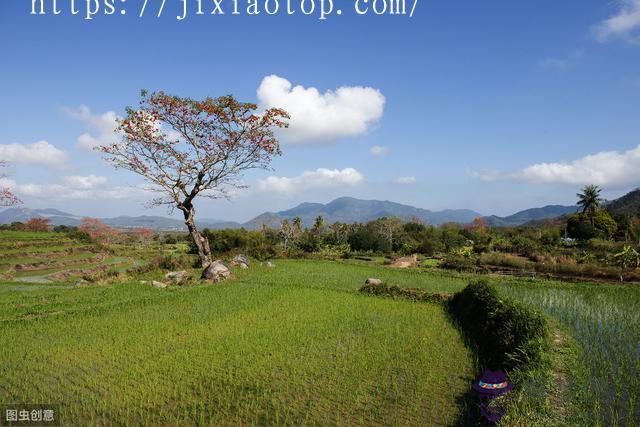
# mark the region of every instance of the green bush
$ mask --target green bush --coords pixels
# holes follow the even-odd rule
[[[489,253],[481,254],[479,258],[479,263],[483,265],[488,265],[500,267],[505,267],[523,270],[534,270],[534,263],[524,258],[515,255],[499,253],[500,252],[491,252]]]
[[[617,229],[617,225],[614,219],[605,211],[601,210],[589,215],[584,213],[575,214],[570,216],[567,221],[567,233],[569,237],[581,240],[587,240],[595,238],[600,238],[609,239],[614,235]]]
[[[366,294],[380,296],[400,297],[416,301],[440,303],[450,301],[451,295],[443,293],[432,293],[428,292],[423,289],[413,288],[401,288],[395,285],[388,285],[384,283],[380,284],[373,284],[367,283],[359,289],[359,292]]]
[[[508,370],[519,368],[524,368],[540,359],[546,342],[547,332],[546,318],[525,306],[504,298],[500,297],[496,289],[488,285],[487,280],[478,280],[471,283],[461,291],[455,294],[449,304],[450,312],[457,321],[465,334],[476,347],[480,361],[483,365],[492,369],[502,368]]]
[[[65,232],[66,236],[81,243],[91,243],[93,242],[91,237],[87,233],[80,231],[76,229],[71,229]]]
[[[197,258],[184,254],[179,255],[160,255],[155,257],[147,264],[141,267],[141,270],[147,271],[151,271],[159,269],[172,271],[185,269],[195,267],[199,267]]]

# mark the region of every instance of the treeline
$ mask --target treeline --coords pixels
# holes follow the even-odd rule
[[[632,242],[640,236],[640,222],[628,222],[631,226],[621,233],[611,232],[607,235],[590,234],[588,239],[578,238],[569,232],[570,224],[575,220],[573,216],[568,219],[568,224],[553,223],[530,226],[490,228],[482,218],[478,218],[471,224],[448,223],[438,227],[424,224],[416,220],[404,220],[397,218],[381,218],[370,222],[348,224],[337,222],[326,226],[321,216],[317,218],[313,227],[305,228],[294,226],[287,220],[283,221],[279,229],[265,227],[257,231],[242,229],[203,230],[203,235],[207,237],[213,252],[224,253],[243,251],[259,257],[304,255],[312,253],[335,252],[360,254],[396,255],[421,254],[427,256],[438,256],[453,255],[466,256],[491,252],[500,252],[525,256],[532,256],[539,252],[546,253],[555,252],[563,248],[590,248],[612,247],[621,242]],[[579,224],[589,230],[584,224]],[[599,225],[596,220],[595,227]]]
[[[325,258],[345,258],[376,255],[393,256],[416,254],[440,259],[440,267],[471,271],[491,271],[497,269],[525,270],[571,276],[603,278],[636,278],[638,265],[638,247],[640,243],[640,218],[631,214],[611,215],[602,205],[597,187],[587,185],[579,195],[580,211],[572,215],[528,226],[490,228],[482,217],[476,218],[472,224],[444,224],[437,227],[416,220],[387,217],[364,223],[340,223],[326,224],[322,217],[317,217],[312,227],[303,228],[301,218],[283,220],[278,229],[265,227],[257,231],[241,229],[203,230],[213,252],[220,254],[243,252],[257,258],[318,256]]]
[[[14,222],[0,225],[0,230],[36,232],[53,232],[64,233],[66,236],[82,242],[89,243],[109,244],[110,243],[146,243],[157,237],[150,228],[142,227],[138,227],[126,230],[120,230],[107,225],[99,219],[87,217],[83,218],[79,226],[74,226],[60,225],[52,226],[51,221],[47,218],[36,217],[30,219],[26,222]]]

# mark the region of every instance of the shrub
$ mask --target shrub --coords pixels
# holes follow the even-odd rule
[[[541,356],[547,334],[546,318],[525,306],[500,297],[496,289],[488,285],[487,280],[478,280],[471,283],[461,291],[455,294],[449,304],[450,312],[457,321],[465,334],[477,349],[480,360],[482,364],[492,369],[500,368],[508,370],[518,368],[523,368],[538,361]]]
[[[594,238],[600,238],[609,239],[614,235],[617,229],[617,225],[614,219],[605,211],[600,210],[593,214],[589,215],[582,213],[571,215],[567,221],[567,233],[570,237],[582,240],[588,240]]]
[[[90,235],[85,232],[80,231],[76,228],[66,232],[66,236],[81,243],[92,243],[93,241]]]
[[[373,284],[367,283],[359,289],[359,292],[371,295],[382,296],[397,297],[404,298],[416,301],[427,302],[441,303],[449,301],[451,297],[449,294],[441,293],[430,293],[423,289],[409,288],[404,289],[394,285],[388,285],[384,283],[380,284]]]
[[[133,270],[131,270],[140,273],[147,272],[159,269],[176,271],[199,266],[196,258],[185,254],[177,255],[165,255],[167,254],[157,256],[148,263]]]
[[[534,264],[530,261],[524,258],[514,255],[495,252],[483,254],[479,256],[479,263],[483,265],[487,265],[524,270],[531,270],[534,268]]]
[[[448,254],[440,265],[440,268],[460,271],[477,272],[479,269],[477,265],[477,260],[472,257],[468,257],[452,254]]]
[[[517,253],[521,255],[529,257],[529,256],[533,255],[538,248],[537,242],[528,237],[522,236],[515,236],[512,240],[512,250]]]

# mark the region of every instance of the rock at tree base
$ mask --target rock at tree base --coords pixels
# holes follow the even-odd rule
[[[186,271],[177,271],[173,272],[168,272],[165,276],[165,278],[172,282],[173,284],[177,285],[181,285],[189,281],[190,277],[189,273]]]
[[[202,279],[210,280],[214,282],[218,282],[227,278],[231,276],[231,272],[227,266],[223,264],[221,260],[216,260],[206,267],[202,274]]]
[[[382,280],[375,278],[368,278],[365,282],[365,284],[373,285],[375,286],[380,285],[384,282]]]
[[[151,282],[151,283],[154,288],[157,288],[162,289],[167,287],[168,285],[162,282],[156,281],[155,280]]]
[[[238,266],[244,269],[250,268],[249,267],[249,263],[250,265],[249,258],[244,255],[240,254],[235,256],[232,260],[230,264],[232,266]]]

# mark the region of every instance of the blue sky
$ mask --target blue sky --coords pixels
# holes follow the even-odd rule
[[[182,1],[167,0],[163,17],[157,19],[150,11],[141,19],[137,14],[144,0],[117,2],[117,14],[87,20],[69,13],[69,0],[57,0],[63,13],[31,16],[31,0],[3,0],[0,4],[0,117],[0,156],[12,163],[3,185],[12,187],[28,207],[55,207],[83,215],[166,214],[163,208],[145,209],[138,176],[109,168],[98,154],[82,147],[113,137],[108,126],[129,105],[136,105],[141,88],[194,97],[216,96],[230,93],[243,100],[266,104],[279,100],[284,108],[299,112],[290,134],[282,136],[283,155],[273,163],[274,171],[254,171],[243,178],[250,187],[229,201],[202,200],[198,205],[198,216],[244,221],[263,211],[286,209],[304,201],[326,202],[340,196],[391,200],[430,209],[471,208],[486,214],[508,214],[524,208],[549,204],[571,204],[580,185],[594,182],[601,185],[610,199],[640,185],[640,0],[604,1],[419,1],[413,17],[355,15],[354,0],[333,0],[344,13],[320,21],[316,15],[231,16],[231,1],[223,0],[225,16],[189,16],[183,21],[176,20]],[[284,85],[287,81],[299,88],[296,96]],[[257,91],[262,83],[265,95],[260,100]]]

